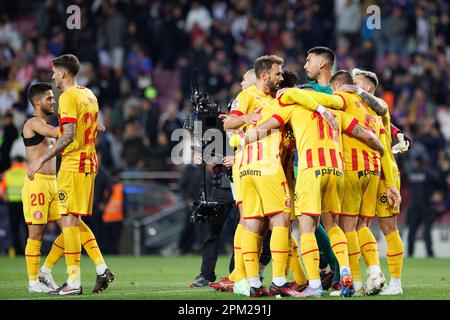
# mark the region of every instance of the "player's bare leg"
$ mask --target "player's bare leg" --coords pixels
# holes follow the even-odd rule
[[[379,257],[377,243],[375,238],[368,226],[371,219],[359,216],[358,220],[357,229],[358,237],[362,254],[369,271],[369,277],[366,282],[365,288],[364,290],[367,295],[374,295],[378,294],[383,287],[385,283],[385,279],[380,267]]]

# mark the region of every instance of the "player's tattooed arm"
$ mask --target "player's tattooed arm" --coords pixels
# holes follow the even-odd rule
[[[382,104],[379,99],[373,95],[363,90],[359,92],[358,93],[358,94],[367,104],[374,111],[379,115],[382,116],[386,114],[388,110],[386,106],[383,102]]]
[[[379,151],[381,156],[384,154],[384,147],[383,145],[377,136],[372,132],[364,128],[358,124],[353,128],[351,134],[354,136],[360,139],[373,149]]]
[[[346,85],[342,85],[339,89],[341,91],[352,93],[356,93],[366,102],[368,106],[380,116],[384,116],[387,112],[388,111],[387,106],[383,103],[378,98],[359,87],[355,85],[345,84]]]
[[[51,148],[43,155],[28,166],[27,173],[29,179],[32,180],[34,179],[34,175],[43,165],[47,161],[54,157],[58,154],[74,141],[76,130],[76,124],[72,123],[63,124],[63,133],[61,137],[56,141],[55,145]]]

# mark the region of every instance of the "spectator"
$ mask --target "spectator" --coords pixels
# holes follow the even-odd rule
[[[192,223],[190,218],[191,216],[192,206],[194,202],[198,197],[200,190],[201,174],[201,170],[199,166],[189,164],[184,167],[182,172],[182,176],[180,186],[180,190],[183,201],[185,204],[185,213],[184,226],[183,230],[179,239],[178,246],[181,255],[186,254],[190,252],[193,248],[193,244],[198,240],[196,236],[195,227],[196,225]]]
[[[10,229],[12,240],[12,244],[16,255],[23,255],[25,251],[26,240],[28,236],[25,222],[23,212],[22,198],[21,191],[26,174],[25,158],[19,156],[15,156],[9,168],[3,173],[0,188],[0,198],[6,201],[9,215]]]
[[[98,243],[101,249],[102,248],[107,245],[104,223],[102,217],[104,213],[106,207],[110,199],[112,194],[112,190],[113,186],[112,179],[108,170],[103,166],[101,154],[99,154],[98,159],[99,166],[95,181],[94,191],[93,210],[93,214],[90,216],[85,218],[84,220],[95,234]]]
[[[18,95],[16,90],[10,87],[12,83],[5,81],[0,80],[0,115],[4,115],[11,110],[11,109],[18,99]]]
[[[0,152],[0,172],[2,172],[9,168],[11,164],[10,152],[13,144],[15,140],[18,136],[18,132],[16,128],[13,123],[13,114],[8,112],[4,115],[2,124],[3,134],[1,141]]]
[[[146,54],[143,49],[139,44],[135,43],[132,47],[131,51],[128,53],[125,64],[128,75],[134,88],[138,88],[143,89],[142,84],[138,82],[145,80],[144,78],[151,82],[150,75],[153,66],[150,58]]]
[[[191,8],[188,13],[186,19],[186,30],[191,32],[196,27],[200,28],[204,32],[208,32],[212,24],[212,20],[211,15],[207,8],[200,5],[198,1],[194,1],[191,5]]]
[[[167,106],[167,111],[162,114],[160,118],[159,129],[165,136],[171,147],[170,149],[177,143],[171,140],[172,133],[176,130],[183,127],[182,121],[178,117],[178,106],[172,101],[170,101]]]
[[[135,118],[131,118],[125,125],[122,141],[123,140],[122,158],[126,169],[133,170],[141,170],[145,168],[146,164],[146,158],[148,154],[148,150],[149,142],[146,136],[144,135],[144,131],[140,123],[139,119]]]
[[[400,55],[404,54],[404,48],[406,41],[406,34],[408,23],[406,16],[403,14],[402,9],[399,5],[395,5],[392,10],[392,14],[387,18],[382,30],[384,36],[387,41],[388,49],[389,52],[394,52]]]
[[[336,31],[338,36],[342,35],[352,43],[352,48],[359,44],[355,41],[359,39],[357,35],[360,31],[361,23],[361,10],[360,6],[359,1],[355,0],[335,0],[336,16]]]
[[[120,254],[119,246],[123,227],[123,222],[126,215],[126,201],[124,189],[124,185],[119,178],[119,171],[115,171],[112,176],[112,193],[102,215],[104,230],[103,236],[104,244],[102,249],[105,254]]]
[[[54,57],[53,55],[49,53],[47,45],[47,40],[43,39],[39,42],[38,49],[38,55],[37,55],[35,64],[37,69],[51,70],[52,68],[52,60]]]
[[[417,157],[413,169],[407,175],[408,180],[411,185],[411,201],[408,208],[408,217],[407,221],[409,229],[408,234],[408,256],[413,257],[414,253],[414,248],[416,233],[420,225],[423,224],[423,236],[428,257],[433,257],[434,253],[432,245],[431,231],[431,227],[435,217],[435,212],[432,206],[432,198],[435,192],[437,192],[443,189],[441,182],[436,173],[430,170],[426,161],[423,157]]]
[[[107,48],[108,48],[111,59],[112,66],[115,71],[121,70],[123,66],[124,54],[124,47],[127,30],[127,24],[126,19],[123,15],[117,8],[115,5],[106,5],[106,11],[108,16],[106,20],[102,30],[105,43]]]
[[[416,51],[420,52],[421,53],[427,53],[429,48],[429,28],[430,28],[428,19],[426,19],[425,14],[425,9],[423,8],[420,5],[416,7],[416,13],[415,11],[416,19]]]

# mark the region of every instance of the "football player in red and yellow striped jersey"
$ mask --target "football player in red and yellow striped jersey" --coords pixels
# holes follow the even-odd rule
[[[384,277],[379,266],[378,250],[375,238],[367,226],[368,220],[375,216],[376,208],[376,196],[381,173],[381,167],[385,166],[386,181],[389,181],[388,189],[390,194],[388,198],[394,203],[398,203],[401,199],[393,181],[393,173],[389,164],[389,158],[386,152],[381,156],[376,151],[368,148],[352,137],[344,136],[343,142],[344,148],[344,156],[346,168],[343,201],[343,212],[340,218],[340,225],[346,233],[349,246],[349,258],[355,285],[356,294],[363,294],[359,265],[359,259],[362,251],[370,272],[368,283],[377,283],[378,291],[384,285]],[[367,128],[379,136],[386,150],[386,134],[381,120],[377,114],[367,106],[361,98],[356,94],[338,91],[340,87],[346,84],[354,84],[349,71],[341,70],[334,74],[330,85],[335,95],[340,96],[343,102],[343,106],[346,112],[354,116]]]
[[[386,151],[389,161],[383,163],[380,183],[378,188],[377,201],[377,216],[379,219],[380,226],[386,238],[387,246],[387,261],[391,275],[389,286],[383,288],[380,295],[395,295],[403,293],[401,282],[401,274],[403,263],[403,243],[397,228],[397,216],[400,212],[399,206],[393,206],[387,199],[388,189],[387,185],[394,185],[400,192],[400,174],[392,150],[392,141],[390,117],[387,105],[383,100],[373,96],[378,85],[378,79],[375,73],[358,69],[353,69],[352,74],[356,87],[350,89],[355,92],[367,103],[376,110],[386,109],[386,112],[382,117],[383,124],[386,130]],[[392,169],[394,181],[387,181],[384,172],[388,169],[387,165]],[[398,128],[393,127],[396,132],[392,135],[400,139],[403,138],[403,134],[398,132]],[[369,289],[370,283],[366,285],[366,289]]]

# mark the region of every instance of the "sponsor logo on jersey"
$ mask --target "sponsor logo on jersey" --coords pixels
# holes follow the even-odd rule
[[[334,175],[339,177],[343,177],[344,173],[340,170],[335,168],[321,168],[323,169],[319,169],[315,170],[315,175],[316,179],[319,175],[325,176],[323,175]]]
[[[381,172],[380,171],[366,170],[361,170],[359,171],[358,172],[358,178],[365,177],[369,175],[381,176]]]
[[[231,106],[231,110],[234,110],[238,108],[240,101],[237,99],[236,99],[232,102]]]
[[[240,171],[240,178],[243,178],[241,177],[249,175],[254,176],[260,176],[262,175],[261,170],[260,170],[246,169],[248,170],[244,170]]]

